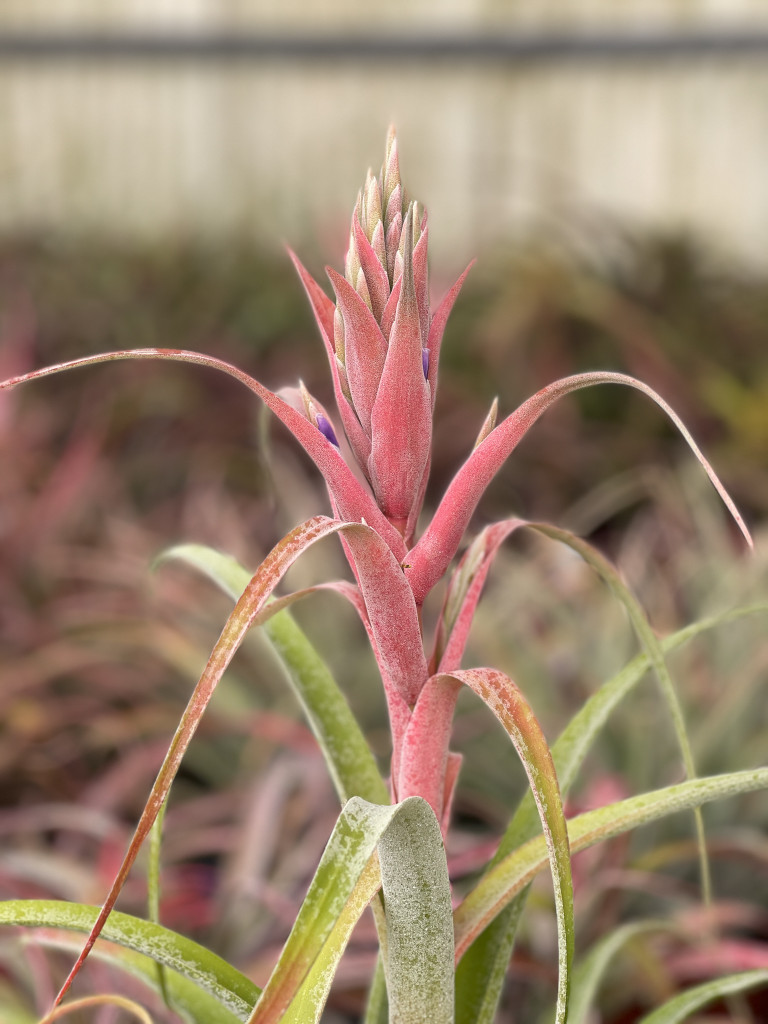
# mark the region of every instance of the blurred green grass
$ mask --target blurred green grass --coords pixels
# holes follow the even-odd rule
[[[7,897],[49,895],[99,902],[181,710],[226,613],[226,601],[179,569],[148,570],[155,553],[181,540],[212,544],[252,566],[289,527],[328,505],[315,472],[277,426],[268,433],[249,393],[226,380],[190,367],[122,364],[57,377],[14,391],[0,405],[0,887]],[[470,448],[495,394],[503,415],[555,377],[600,366],[644,378],[679,410],[756,531],[758,552],[749,560],[712,490],[658,410],[640,396],[605,386],[568,399],[546,416],[523,442],[481,505],[479,522],[516,513],[551,520],[589,537],[615,559],[661,633],[723,608],[765,598],[768,573],[768,278],[729,269],[683,240],[611,236],[576,245],[548,242],[489,255],[472,272],[446,332],[436,416],[433,474],[427,504],[434,504]],[[263,981],[335,817],[334,797],[269,653],[253,638],[228,675],[181,770],[165,829],[165,922],[206,942]],[[22,240],[0,242],[0,364],[2,375],[108,348],[148,346],[199,348],[239,364],[274,388],[302,379],[330,407],[324,352],[291,266],[243,245],[126,249],[94,240]],[[503,551],[470,640],[467,663],[498,664],[528,693],[551,739],[592,691],[636,652],[624,615],[585,566],[550,542],[524,540]],[[716,631],[673,659],[701,772],[732,770],[761,762],[768,747],[768,644],[764,622],[757,617]],[[587,940],[633,911],[688,910],[696,898],[696,857],[688,821],[673,819],[586,870],[580,908],[580,933]],[[455,741],[465,756],[451,857],[471,874],[476,850],[497,835],[525,782],[506,741],[470,698],[461,702]],[[578,803],[613,782],[632,793],[680,777],[675,747],[651,679],[612,721],[575,794]],[[384,712],[372,659],[354,617],[330,600],[300,605],[297,616],[333,666],[382,759],[389,754]],[[768,820],[765,798],[756,796],[706,812],[724,855],[716,860],[716,890],[733,903],[768,902],[768,855],[760,831]],[[551,915],[545,886],[534,901],[512,974],[547,992]],[[355,1011],[373,957],[373,935],[363,929],[342,974],[334,1008]],[[345,572],[338,550],[327,544],[292,577],[298,583]],[[668,842],[668,858],[653,864],[672,884],[643,893],[627,879]],[[145,888],[136,875],[121,906],[142,914]],[[648,967],[640,962],[624,985],[625,1001],[642,989]],[[749,932],[764,949],[768,925],[762,918]],[[27,963],[17,984],[34,992]],[[264,830],[279,822],[264,850]]]

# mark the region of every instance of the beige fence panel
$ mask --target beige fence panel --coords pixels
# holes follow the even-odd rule
[[[503,63],[479,60],[263,61],[7,61],[0,64],[0,230],[93,230],[127,236],[243,234],[275,247],[283,238],[299,245],[313,238],[326,253],[345,244],[339,221],[345,219],[365,167],[380,160],[388,123],[398,124],[407,182],[430,210],[435,252],[441,249],[456,263],[479,248],[533,229],[615,220],[632,226],[690,231],[743,258],[764,262],[768,248],[768,54],[763,56]],[[230,28],[235,25],[276,29],[282,7],[284,33],[300,31],[298,0],[259,4],[192,3],[69,2],[57,7],[60,28],[108,22],[117,31],[149,25]],[[527,31],[579,21],[580,29],[603,29],[614,3],[523,2],[506,4],[455,2],[438,26],[441,31],[519,25]],[[763,3],[625,2],[609,26],[635,32],[641,10],[647,26],[708,28],[737,15],[741,26],[768,16]],[[0,28],[54,25],[48,5],[25,2],[4,6]],[[339,2],[322,10],[356,11],[357,29],[393,28],[404,3],[385,5],[388,21],[364,25],[359,4]]]

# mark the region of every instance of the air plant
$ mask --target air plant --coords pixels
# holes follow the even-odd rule
[[[188,362],[229,374],[247,387],[280,419],[307,453],[327,485],[332,515],[315,515],[282,538],[253,574],[214,550],[187,544],[165,553],[206,573],[233,597],[235,604],[184,712],[117,876],[101,909],[39,901],[12,901],[0,906],[0,921],[86,931],[89,936],[54,1005],[59,1007],[99,935],[163,964],[159,982],[168,1002],[198,1021],[319,1021],[338,962],[355,923],[368,904],[373,908],[382,947],[365,1021],[489,1023],[493,1018],[528,885],[547,864],[552,872],[559,948],[559,976],[555,1020],[566,1021],[575,948],[570,853],[679,809],[695,809],[708,800],[768,785],[768,768],[699,780],[664,654],[714,621],[659,641],[619,575],[599,553],[565,530],[512,518],[486,526],[468,543],[454,565],[483,492],[532,425],[557,400],[579,389],[602,384],[628,385],[651,398],[678,427],[751,546],[749,531],[720,481],[675,412],[645,383],[620,373],[598,371],[567,377],[544,387],[498,423],[495,401],[469,454],[422,532],[418,530],[429,476],[439,357],[445,326],[469,266],[434,309],[429,305],[427,215],[420,203],[409,200],[401,181],[397,140],[391,130],[380,175],[368,174],[353,210],[344,274],[328,268],[332,299],[291,253],[326,348],[338,415],[334,416],[302,385],[273,392],[247,373],[210,355],[177,349],[120,350],[54,365],[2,382],[2,389],[77,367],[130,358]],[[216,686],[250,628],[261,626],[289,671],[289,677],[326,759],[343,808],[287,942],[263,992],[221,960],[151,921],[142,922],[112,910],[144,840],[158,823],[175,774]],[[496,667],[461,667],[469,632],[493,560],[506,538],[526,526],[571,547],[601,575],[627,609],[643,651],[589,701],[551,748],[523,692]],[[450,748],[453,714],[461,687],[474,691],[507,730],[531,786],[481,880],[454,909],[443,845],[461,760]],[[674,721],[687,781],[566,820],[562,802],[589,748],[611,711],[652,668]],[[327,668],[291,617],[290,604],[327,589],[352,603],[371,642],[387,703],[393,746],[385,783],[365,738]],[[354,576],[274,598],[286,571],[312,544],[337,534]],[[432,637],[425,636],[422,604],[447,573],[443,602]],[[759,970],[726,984],[745,987],[767,980]],[[703,829],[697,817],[704,886],[708,877]]]

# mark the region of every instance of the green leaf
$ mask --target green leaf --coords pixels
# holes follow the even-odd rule
[[[363,1024],[388,1024],[388,1004],[385,975],[381,953],[377,959],[374,976],[369,989],[365,1015]]]
[[[359,798],[351,798],[341,813],[278,962],[248,1024],[282,1021],[306,1023],[319,1020],[336,965],[357,919],[382,884],[388,924],[385,963],[390,994],[391,1022],[407,1022],[428,1019],[436,1024],[451,1024],[453,1017],[453,935],[447,867],[438,824],[428,803],[414,796],[395,806],[375,805]],[[428,1016],[414,1017],[409,1006],[428,1006]]]
[[[336,920],[322,948],[309,969],[305,979],[280,1019],[280,1024],[309,1024],[320,1020],[333,980],[338,963],[353,929],[381,882],[377,858],[372,857],[364,869],[342,911]]]
[[[707,802],[754,790],[768,787],[768,767],[693,780],[647,793],[582,814],[568,821],[568,831],[571,849],[573,853],[673,813],[691,809]],[[490,869],[454,912],[457,959],[461,957],[475,937],[535,876],[548,861],[544,836],[538,836],[514,851]]]
[[[768,970],[760,969],[727,976],[697,986],[674,997],[652,1013],[643,1017],[639,1024],[678,1024],[704,1005],[717,999],[740,993],[755,987],[768,984]]]
[[[148,908],[148,918],[152,923],[160,924],[160,880],[163,824],[168,801],[166,797],[150,833],[147,874]],[[157,971],[159,988],[166,1005],[170,1005],[170,999],[166,981],[166,968],[161,964],[157,964]]]
[[[637,936],[648,932],[664,930],[674,930],[674,925],[662,920],[646,920],[638,922],[632,922],[617,928],[596,944],[573,972],[573,983],[569,1013],[568,1024],[587,1024],[594,997],[603,976],[610,963],[623,946]]]
[[[618,571],[591,545],[566,530],[545,524],[531,523],[531,527],[544,535],[560,542],[574,550],[603,580],[612,592],[624,606],[639,640],[654,670],[663,696],[666,701],[687,777],[694,779],[697,775],[682,707],[666,663],[661,645],[653,631],[641,604],[623,581]],[[694,812],[698,845],[702,886],[705,903],[711,900],[711,881],[703,821],[700,810],[696,808]]]
[[[139,976],[155,989],[159,989],[157,964],[170,969],[165,972],[169,999],[174,1008],[187,1013],[203,1024],[229,1024],[246,1021],[260,994],[258,987],[223,959],[194,942],[156,924],[114,910],[102,931],[102,937],[122,949],[98,947],[95,954]],[[100,908],[58,901],[38,900],[13,900],[0,902],[0,924],[88,933],[98,917]],[[46,933],[35,935],[35,941],[66,948],[79,948],[82,940],[69,936]]]
[[[384,804],[390,802],[388,788],[382,779],[374,757],[345,697],[337,685],[325,663],[286,609],[264,623],[262,628],[285,668],[287,677],[323,753],[342,805],[353,796],[360,796],[373,803]],[[202,545],[186,544],[171,548],[160,556],[161,560],[178,559],[202,572],[234,600],[238,599],[250,581],[252,575],[232,557]]]
[[[512,950],[518,921],[525,901],[525,889],[477,938],[459,963],[456,976],[457,1024],[492,1024]],[[640,654],[592,695],[567,726],[551,749],[563,797],[567,795],[588,753],[611,714],[652,667],[647,654]],[[497,863],[536,834],[539,826],[536,807],[531,794],[526,793],[502,838],[492,864]],[[759,603],[701,620],[660,641],[663,654],[669,654],[703,633],[747,615],[768,612],[768,604]]]
[[[450,883],[440,827],[434,814],[425,801],[413,798],[402,803],[400,813],[383,835],[378,846],[387,928],[387,944],[385,961],[390,1024],[452,1024],[454,1017],[454,945]]]

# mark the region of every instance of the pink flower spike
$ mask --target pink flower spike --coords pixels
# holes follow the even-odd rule
[[[353,229],[358,258],[365,277],[371,302],[371,307],[375,320],[379,322],[390,292],[389,280],[386,269],[382,264],[372,245],[368,240],[360,224],[357,212],[353,217]]]
[[[336,294],[338,306],[344,325],[344,360],[354,409],[366,435],[371,435],[371,412],[378,389],[387,354],[387,343],[375,318],[363,300],[345,278],[329,267],[327,272]]]
[[[408,555],[406,572],[419,605],[445,572],[456,552],[473,513],[486,488],[508,457],[538,418],[558,399],[576,390],[603,383],[620,384],[631,387],[644,393],[660,406],[678,428],[715,487],[751,548],[753,543],[748,529],[730,497],[712,468],[675,412],[653,389],[632,377],[610,371],[596,371],[564,378],[542,389],[526,401],[491,432],[473,452],[455,476],[426,531]]]
[[[424,378],[422,358],[422,339],[418,306],[414,284],[411,251],[406,244],[402,288],[390,337],[386,360],[371,416],[372,451],[369,461],[369,476],[379,505],[387,517],[404,530],[420,492],[423,474],[429,458],[431,442],[432,416],[428,382]],[[411,230],[411,210],[402,231],[408,237]]]
[[[326,349],[332,376],[335,398],[339,414],[348,440],[355,458],[361,468],[365,473],[370,452],[370,439],[363,429],[344,392],[340,375],[345,372],[339,365],[335,350],[334,339],[334,321],[335,307],[332,301],[324,292],[303,266],[296,255],[288,248],[289,254],[299,275],[311,304]]]

